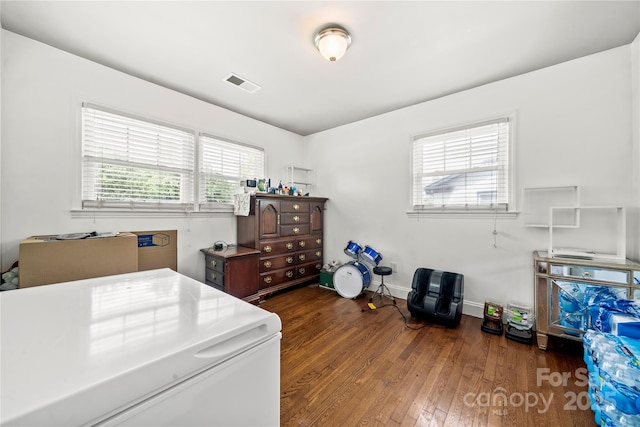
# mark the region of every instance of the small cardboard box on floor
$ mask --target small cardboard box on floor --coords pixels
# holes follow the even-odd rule
[[[56,240],[54,236],[33,236],[22,241],[19,247],[19,287],[23,288],[54,283],[70,281],[138,271],[138,240],[136,235],[132,233],[120,233],[118,236],[75,240]]]

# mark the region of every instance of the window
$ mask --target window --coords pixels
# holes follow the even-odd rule
[[[83,207],[134,207],[160,209],[189,209],[193,207],[194,179],[194,133],[184,130],[117,114],[89,105],[84,105],[82,110],[83,128],[82,199]]]
[[[264,177],[264,150],[202,134],[198,135],[198,150],[196,150],[196,132],[125,115],[100,107],[84,104],[82,110],[82,209],[103,208],[119,208],[153,210],[173,209],[182,211],[203,210],[227,210],[233,202],[233,195],[240,187],[241,180]]]
[[[200,179],[199,186],[200,192],[199,197],[201,208],[205,209],[220,204],[228,204],[233,203],[233,195],[238,188],[241,180],[260,178],[264,177],[264,153],[263,149],[230,142],[202,133],[199,137],[200,143]]]
[[[414,210],[428,209],[439,210],[508,210],[511,195],[510,162],[510,118],[502,118],[469,126],[415,137],[413,141],[413,180],[412,189]]]

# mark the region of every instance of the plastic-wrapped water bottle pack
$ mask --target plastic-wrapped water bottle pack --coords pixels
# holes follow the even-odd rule
[[[567,282],[558,282],[560,288],[558,294],[559,320],[559,324],[568,328],[565,332],[569,335],[580,335],[579,331],[584,331],[592,326],[590,324],[589,308],[600,304],[604,302],[613,302],[617,300],[626,298],[626,289],[620,288],[588,285],[583,283]]]
[[[589,395],[597,424],[603,427],[640,427],[640,340],[628,337],[615,335],[610,333],[597,331],[590,329],[585,334],[583,338],[584,350],[584,359],[589,372]]]

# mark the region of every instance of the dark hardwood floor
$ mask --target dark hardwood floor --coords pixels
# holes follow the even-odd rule
[[[549,350],[543,352],[535,345],[527,345],[480,331],[481,319],[464,315],[458,327],[451,329],[432,323],[411,319],[404,300],[397,299],[397,307],[387,298],[381,302],[378,295],[373,302],[380,307],[374,310],[368,309],[369,294],[353,300],[342,298],[333,291],[313,285],[290,290],[270,297],[260,307],[278,314],[283,324],[281,359],[281,426],[596,426],[588,400],[581,343],[563,340],[550,340]]]

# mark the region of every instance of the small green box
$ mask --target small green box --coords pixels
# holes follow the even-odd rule
[[[332,289],[334,289],[333,280],[333,272],[328,272],[324,270],[320,270],[320,275],[319,282],[320,286]]]

